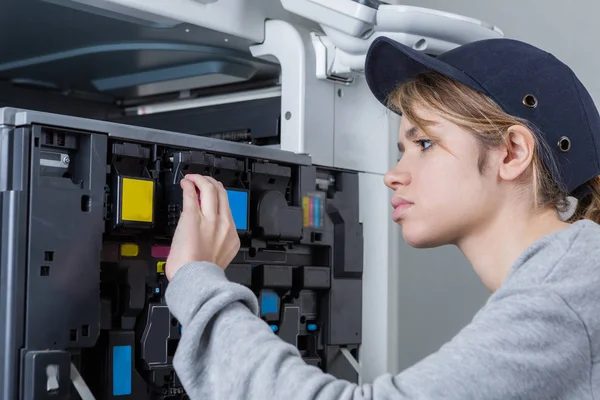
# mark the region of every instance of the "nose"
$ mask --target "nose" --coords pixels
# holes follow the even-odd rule
[[[387,172],[384,176],[384,182],[386,186],[395,191],[399,186],[407,186],[410,182],[410,174],[404,170],[402,170],[400,166],[400,161],[394,168]]]

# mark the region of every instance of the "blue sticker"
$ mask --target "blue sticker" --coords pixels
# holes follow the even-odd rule
[[[277,332],[278,330],[278,326],[276,325],[270,325],[271,328],[273,332]]]
[[[132,350],[131,346],[113,346],[113,396],[117,396],[130,395],[132,383],[131,382],[132,358]]]
[[[321,210],[321,206],[320,199],[315,197],[314,202],[314,210],[313,214],[314,218],[313,226],[317,228],[320,228],[321,222],[321,218],[320,214]]]
[[[247,230],[248,210],[248,192],[244,191],[234,190],[227,190],[228,198],[229,203],[235,225],[238,230]]]
[[[310,331],[316,331],[317,329],[317,325],[315,324],[308,324],[307,326],[307,330]]]
[[[278,309],[278,303],[279,299],[277,294],[272,292],[263,292],[261,299],[261,314],[264,315],[273,313],[277,313]]]

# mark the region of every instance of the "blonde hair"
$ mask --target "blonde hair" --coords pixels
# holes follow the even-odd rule
[[[388,99],[388,107],[399,112],[425,134],[435,141],[435,138],[428,129],[432,122],[419,117],[416,112],[416,107],[420,106],[434,110],[440,116],[470,132],[477,138],[481,150],[478,165],[481,173],[486,168],[486,150],[499,146],[507,141],[509,128],[515,125],[525,126],[534,134],[535,146],[532,164],[526,173],[521,178],[522,182],[532,182],[533,205],[536,210],[551,208],[561,213],[565,213],[569,207],[567,190],[553,177],[558,175],[558,166],[553,162],[548,166],[543,160],[554,160],[550,149],[534,126],[527,121],[507,114],[489,97],[462,84],[433,71],[429,71],[418,75],[392,92]],[[600,178],[596,177],[589,182],[592,194],[583,201],[578,202],[577,208],[569,220],[572,221],[585,218],[600,223]]]

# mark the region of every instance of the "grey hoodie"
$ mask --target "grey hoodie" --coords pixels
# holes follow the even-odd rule
[[[171,311],[183,326],[183,334],[174,359],[174,366],[191,399],[254,400],[286,399],[321,400],[445,399],[450,400],[484,399],[488,400],[529,399],[600,400],[600,226],[585,220],[539,240],[527,249],[514,264],[502,287],[496,291],[468,325],[438,351],[398,375],[383,374],[371,384],[358,385],[338,379],[304,363],[295,347],[280,340],[266,323],[258,317],[258,301],[250,289],[228,281],[219,266],[202,262],[188,264],[178,271],[167,289],[166,298]]]

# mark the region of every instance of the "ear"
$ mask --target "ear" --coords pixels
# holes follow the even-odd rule
[[[509,128],[507,132],[507,136],[505,144],[505,155],[500,166],[499,172],[500,176],[503,180],[511,181],[519,178],[525,172],[532,162],[535,146],[535,142],[533,134],[528,128],[520,125],[514,125]]]

